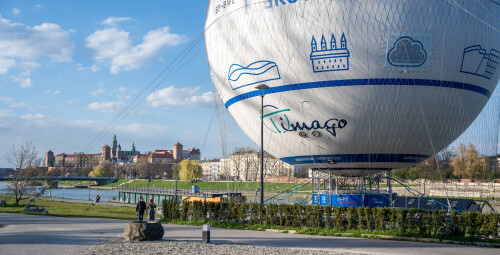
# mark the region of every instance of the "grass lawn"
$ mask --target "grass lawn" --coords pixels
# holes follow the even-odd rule
[[[91,181],[58,181],[58,183],[62,185],[73,186],[79,185],[80,186],[85,186],[90,185]]]
[[[86,217],[105,218],[118,219],[131,220],[136,218],[135,208],[122,206],[113,206],[99,205],[91,206],[90,204],[45,200],[37,199],[35,203],[31,204],[31,206],[36,206],[45,207],[45,209],[49,211],[50,215],[54,216],[73,217]],[[22,209],[30,199],[21,200],[18,206],[14,204],[14,198],[4,196],[0,196],[1,201],[6,199],[7,205],[0,205],[0,213],[22,213]]]
[[[254,192],[260,186],[260,182],[234,182],[212,181],[207,181],[197,182],[193,184],[189,181],[178,181],[177,185],[178,189],[186,189],[190,190],[193,185],[197,185],[202,190],[230,190],[234,189],[236,191],[249,191]],[[136,187],[140,186],[145,187],[150,187],[175,188],[175,181],[171,180],[153,180],[150,182],[140,179],[142,180],[136,180],[130,183],[122,185],[121,187]],[[300,184],[292,183],[286,183],[268,182],[264,182],[264,188],[266,192],[279,193],[291,188],[295,187]],[[130,181],[125,179],[121,179],[116,182],[103,186],[116,186],[122,183]],[[311,184],[307,184],[306,186],[301,189],[301,191],[306,191],[310,192]]]

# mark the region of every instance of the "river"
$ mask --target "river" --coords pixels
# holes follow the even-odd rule
[[[99,193],[101,196],[101,201],[107,201],[112,200],[118,198],[118,191],[109,190],[93,189],[71,188],[58,188],[56,189],[46,189],[43,196],[50,197],[66,198],[70,199],[89,200],[94,200]],[[8,183],[0,182],[0,193],[8,193],[4,190],[7,188]],[[37,186],[34,190],[40,192],[43,188],[43,186]]]

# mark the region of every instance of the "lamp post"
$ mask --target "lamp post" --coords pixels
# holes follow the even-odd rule
[[[264,161],[263,140],[263,113],[264,101],[264,97],[266,93],[269,88],[266,84],[261,84],[255,87],[260,92],[261,100],[261,144],[260,153],[261,151],[260,159],[261,163],[260,172],[260,190],[261,188],[260,197],[260,203],[263,204],[264,202],[264,170],[263,172],[264,166]]]

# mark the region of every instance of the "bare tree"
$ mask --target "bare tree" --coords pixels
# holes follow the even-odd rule
[[[16,175],[13,179],[11,183],[7,186],[7,190],[15,197],[15,203],[18,204],[21,199],[25,199],[33,191],[34,187],[34,181],[28,177],[38,176],[42,174],[37,167],[39,167],[42,161],[38,154],[36,147],[30,142],[18,147],[12,145],[12,146],[5,156],[8,163],[15,167],[16,171]]]
[[[28,167],[36,167],[40,166],[42,160],[39,156],[39,154],[35,146],[30,142],[22,145],[18,148],[13,144],[10,149],[7,153],[5,157],[8,163],[12,165],[16,169],[24,169]]]

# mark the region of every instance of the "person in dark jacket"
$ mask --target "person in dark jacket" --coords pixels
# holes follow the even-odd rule
[[[147,220],[151,221],[154,221],[155,219],[155,210],[156,206],[153,199],[150,199],[148,206],[149,214],[149,219]]]
[[[144,212],[146,209],[146,203],[145,203],[143,198],[141,195],[140,200],[137,204],[136,208],[136,212],[140,221],[142,221],[143,220]]]

